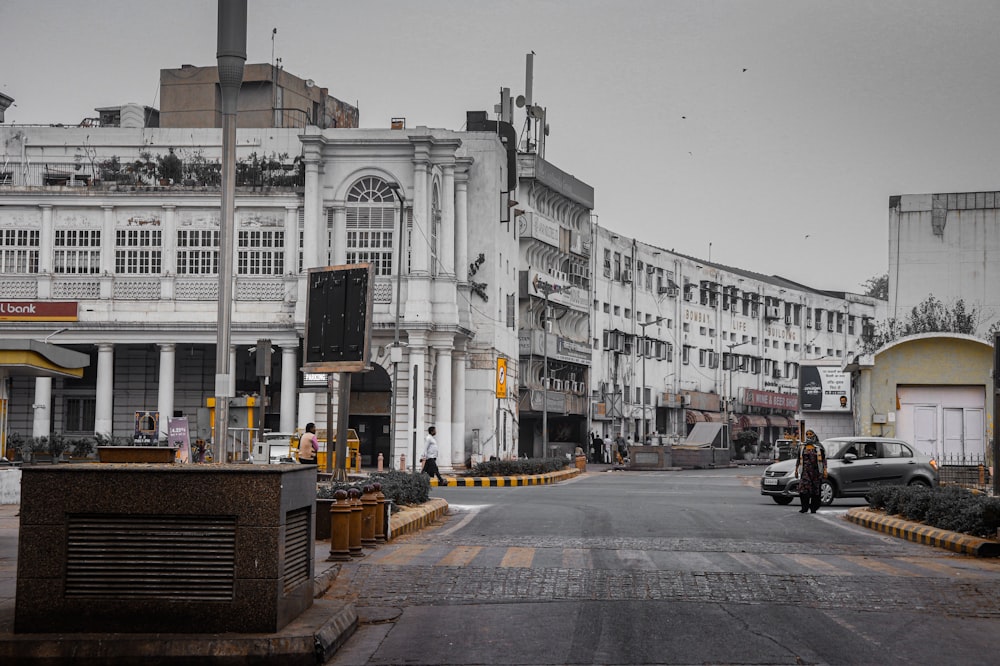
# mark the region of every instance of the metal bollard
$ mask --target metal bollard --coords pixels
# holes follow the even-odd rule
[[[386,497],[381,488],[381,484],[377,482],[372,485],[374,486],[377,504],[376,508],[375,537],[377,543],[387,543],[386,530]]]
[[[383,466],[383,454],[379,452],[378,456],[377,465],[377,470],[380,474],[384,471]]]
[[[347,490],[349,499],[348,500],[351,508],[350,519],[350,537],[349,548],[350,556],[354,558],[359,558],[364,556],[361,540],[363,507],[360,498],[361,492],[355,488]]]
[[[368,548],[374,548],[378,545],[375,537],[376,523],[376,513],[378,506],[374,486],[369,484],[364,486],[361,498],[362,508],[362,519],[361,542],[362,546]]]
[[[350,538],[350,528],[351,506],[348,502],[348,493],[343,490],[337,490],[334,494],[334,502],[330,508],[331,532],[331,543],[329,556],[326,561],[346,561],[351,559],[349,548]]]
[[[399,471],[405,471],[406,469],[406,458],[405,454],[400,454],[399,467]]]

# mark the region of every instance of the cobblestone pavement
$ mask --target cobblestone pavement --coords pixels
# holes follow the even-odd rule
[[[332,593],[353,596],[357,605],[374,607],[524,601],[656,600],[750,604],[792,604],[824,609],[890,611],[895,609],[961,617],[1000,617],[1000,564],[930,549],[900,556],[900,546],[892,540],[857,546],[769,543],[731,539],[649,538],[576,538],[530,537],[528,547],[524,538],[441,538],[432,530],[379,548],[364,559],[344,565]]]

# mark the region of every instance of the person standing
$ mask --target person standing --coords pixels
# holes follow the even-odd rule
[[[592,462],[596,463],[600,461],[602,457],[601,452],[603,445],[603,441],[598,433],[596,431],[592,433],[591,456]]]
[[[612,441],[610,436],[606,435],[603,439],[603,462],[606,464],[611,464],[612,460]]]
[[[821,504],[822,483],[827,476],[827,468],[825,452],[813,430],[807,430],[805,441],[799,452],[795,472],[799,480],[798,489],[801,505],[800,513],[816,513]]]
[[[318,448],[318,441],[315,432],[315,424],[310,422],[306,425],[304,434],[300,438],[298,448],[298,459],[301,464],[316,464]]]
[[[439,486],[443,486],[447,483],[440,473],[436,462],[438,455],[438,447],[435,436],[436,434],[436,428],[432,426],[428,428],[428,434],[425,440],[425,449],[421,460],[423,464],[421,472],[426,474],[437,477]]]

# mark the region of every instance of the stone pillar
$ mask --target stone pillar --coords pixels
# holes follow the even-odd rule
[[[298,206],[286,206],[284,230],[285,235],[284,258],[285,274],[298,274],[298,251],[299,247],[298,242],[299,235],[298,224]]]
[[[466,359],[467,353],[463,350],[456,349],[453,354],[451,383],[452,387],[452,452],[451,457],[452,465],[464,465],[466,460],[465,441],[465,409]]]
[[[332,250],[332,255],[333,265],[343,265],[347,263],[347,241],[346,218],[346,207],[342,202],[338,202],[333,209]]]
[[[161,262],[161,270],[163,274],[170,275],[176,275],[177,271],[176,250],[177,235],[176,226],[176,207],[173,205],[163,205],[164,214],[163,218],[161,240],[162,257]]]
[[[168,419],[173,417],[174,407],[175,362],[176,350],[175,345],[171,343],[159,344],[160,352],[158,386],[158,397],[157,406],[159,414],[159,423],[160,431],[165,437],[169,435],[168,424]]]
[[[298,346],[281,346],[282,356],[280,410],[281,408],[279,430],[286,433],[293,432],[296,426],[295,420],[296,414],[296,399],[298,384],[297,351]]]
[[[100,299],[109,300],[113,298],[113,275],[115,271],[115,247],[116,243],[114,213],[114,206],[106,205],[103,208],[103,217],[101,233],[100,264],[100,270],[103,277],[100,280]]]
[[[408,462],[407,467],[413,467],[413,461],[418,459],[423,450],[427,427],[425,416],[425,393],[424,388],[427,384],[427,377],[426,348],[427,342],[426,335],[422,332],[412,332],[408,337],[408,391],[406,395],[399,398],[406,400],[407,424],[407,444],[405,450]],[[414,432],[416,432],[416,452],[413,451]],[[416,409],[414,409],[414,395],[416,399]],[[415,454],[416,458],[410,459]]]
[[[468,268],[469,264],[468,251],[468,164],[460,161],[455,176],[455,203],[454,218],[455,230],[454,234],[455,244],[455,273],[458,283],[468,282]]]
[[[310,392],[298,394],[298,404],[297,427],[304,428],[307,423],[311,422],[315,423],[317,418],[316,413],[316,396],[321,394]]]
[[[435,418],[433,423],[437,429],[437,440],[439,447],[438,465],[449,469],[454,466],[452,444],[453,421],[452,416],[452,348],[450,344],[446,346],[434,347],[437,354],[435,372],[436,399],[435,406]]]
[[[321,219],[322,213],[321,199],[322,193],[320,185],[320,163],[319,154],[314,155],[307,154],[305,161],[304,218],[303,269],[325,265],[325,259],[321,261],[320,257],[325,255],[327,241],[325,232],[326,226],[325,221]]]
[[[51,433],[52,405],[52,377],[37,377],[35,381],[35,392],[33,406],[33,414],[32,437],[48,437]]]
[[[95,412],[95,434],[113,436],[113,386],[114,364],[114,345],[102,342],[98,347]]]
[[[38,264],[37,297],[41,299],[51,299],[51,277],[53,270],[54,244],[54,233],[52,217],[52,204],[44,204],[40,206],[42,214],[42,225],[40,230]]]
[[[442,166],[443,172],[443,184],[440,233],[439,244],[439,269],[441,277],[453,277],[455,273],[456,238],[455,217],[456,208],[455,203],[455,164],[445,164]]]
[[[429,165],[427,159],[414,159],[414,185],[412,215],[413,221],[413,232],[411,238],[411,258],[410,273],[414,276],[427,276],[430,272],[431,249],[429,245],[431,241],[430,221],[428,219],[428,169]]]

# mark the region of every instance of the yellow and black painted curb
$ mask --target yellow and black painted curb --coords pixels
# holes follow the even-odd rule
[[[917,543],[928,545],[978,557],[1000,557],[1000,542],[935,528],[894,516],[887,516],[882,512],[863,507],[848,509],[846,519],[856,524]]]
[[[415,532],[440,519],[448,510],[448,504],[445,500],[438,498],[432,498],[418,506],[404,506],[390,516],[390,539],[406,534]]]
[[[506,487],[551,484],[571,478],[581,474],[579,469],[574,468],[538,475],[531,475],[500,477],[446,477],[444,484],[440,484],[436,478],[432,478],[430,482],[432,486],[461,487]]]

